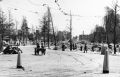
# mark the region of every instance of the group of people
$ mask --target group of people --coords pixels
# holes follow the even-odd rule
[[[87,44],[84,44],[84,47],[83,49],[83,46],[80,46],[80,50],[82,51],[84,49],[84,53],[87,53],[87,48],[88,50]],[[71,44],[70,46],[70,50],[74,50],[77,49],[77,44]],[[62,45],[62,51],[65,51],[66,47],[64,43]]]
[[[39,51],[41,51],[41,53],[45,55],[45,53],[46,49],[44,47],[42,42],[41,46],[41,48],[38,42],[36,45],[35,51],[35,55],[39,55]]]
[[[77,44],[71,44],[70,46],[70,50],[74,50],[77,49]],[[62,51],[65,51],[66,47],[67,48],[63,42],[62,47]]]
[[[87,53],[88,49],[87,44],[84,44],[84,46],[80,46],[80,50],[82,51],[83,49],[84,53]]]

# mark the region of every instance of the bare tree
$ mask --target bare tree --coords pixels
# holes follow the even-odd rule
[[[12,10],[8,10],[8,15],[9,13],[8,19],[9,17],[8,21],[9,20],[8,22],[9,26],[8,24],[9,36],[9,44],[10,42],[11,32],[12,32],[14,24],[13,21],[13,17],[11,11]]]
[[[23,16],[21,29],[22,31],[23,43],[24,45],[25,43],[25,37],[26,39],[26,45],[27,43],[27,37],[29,33],[29,29],[27,24],[27,20],[25,16]]]
[[[117,13],[117,6],[118,8],[117,2],[116,2],[113,9],[112,9],[108,7],[106,9],[106,16],[104,18],[105,23],[104,21],[105,25],[106,23],[105,27],[107,35],[107,41],[109,42],[113,42],[114,46],[114,54],[116,54],[116,44],[120,42],[119,40],[120,38],[120,33],[119,35],[120,31],[119,32],[120,28],[120,25],[119,27],[120,19],[120,15],[118,14]],[[108,38],[109,38],[109,39],[108,40]]]

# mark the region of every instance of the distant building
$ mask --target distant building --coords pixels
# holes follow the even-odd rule
[[[89,39],[89,35],[79,35],[79,40],[84,40],[88,41]]]
[[[77,43],[79,41],[79,37],[77,35],[76,37],[73,37],[72,41],[74,42],[72,43]]]

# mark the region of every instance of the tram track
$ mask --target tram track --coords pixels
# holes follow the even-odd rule
[[[81,63],[82,63],[83,67],[84,66],[88,65],[93,62],[98,64],[98,67],[94,68],[93,71],[97,71],[98,69],[102,67],[102,66],[103,65],[98,62],[94,61],[94,57],[93,59],[85,56],[84,55],[76,54],[71,54],[73,55],[68,54],[67,55],[72,57],[77,61]],[[75,57],[75,55],[80,56],[81,56],[88,59],[90,62],[86,64],[85,64],[81,61]],[[95,59],[96,59],[96,58],[95,57]]]

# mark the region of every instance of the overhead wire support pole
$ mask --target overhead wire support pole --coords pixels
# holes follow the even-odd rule
[[[106,43],[109,45],[109,36],[108,38],[109,34],[108,29],[108,24],[107,23],[109,23],[109,17],[106,16]]]
[[[45,38],[45,29],[46,31],[45,26],[46,24],[45,19],[47,18],[44,18],[44,48],[45,46],[45,41],[46,43]]]
[[[115,21],[114,25],[115,23],[114,28],[114,42],[113,40],[114,46],[114,54],[116,54],[116,45],[115,47],[116,41],[116,16],[117,10],[116,12],[117,8],[117,4],[115,4]]]
[[[48,49],[49,47],[49,39],[50,27],[50,11],[49,7],[47,7],[48,11]]]
[[[9,13],[9,45],[10,43],[10,32],[11,34],[10,27],[10,11],[8,11]]]
[[[72,49],[72,21],[71,10],[70,13],[70,52]]]

